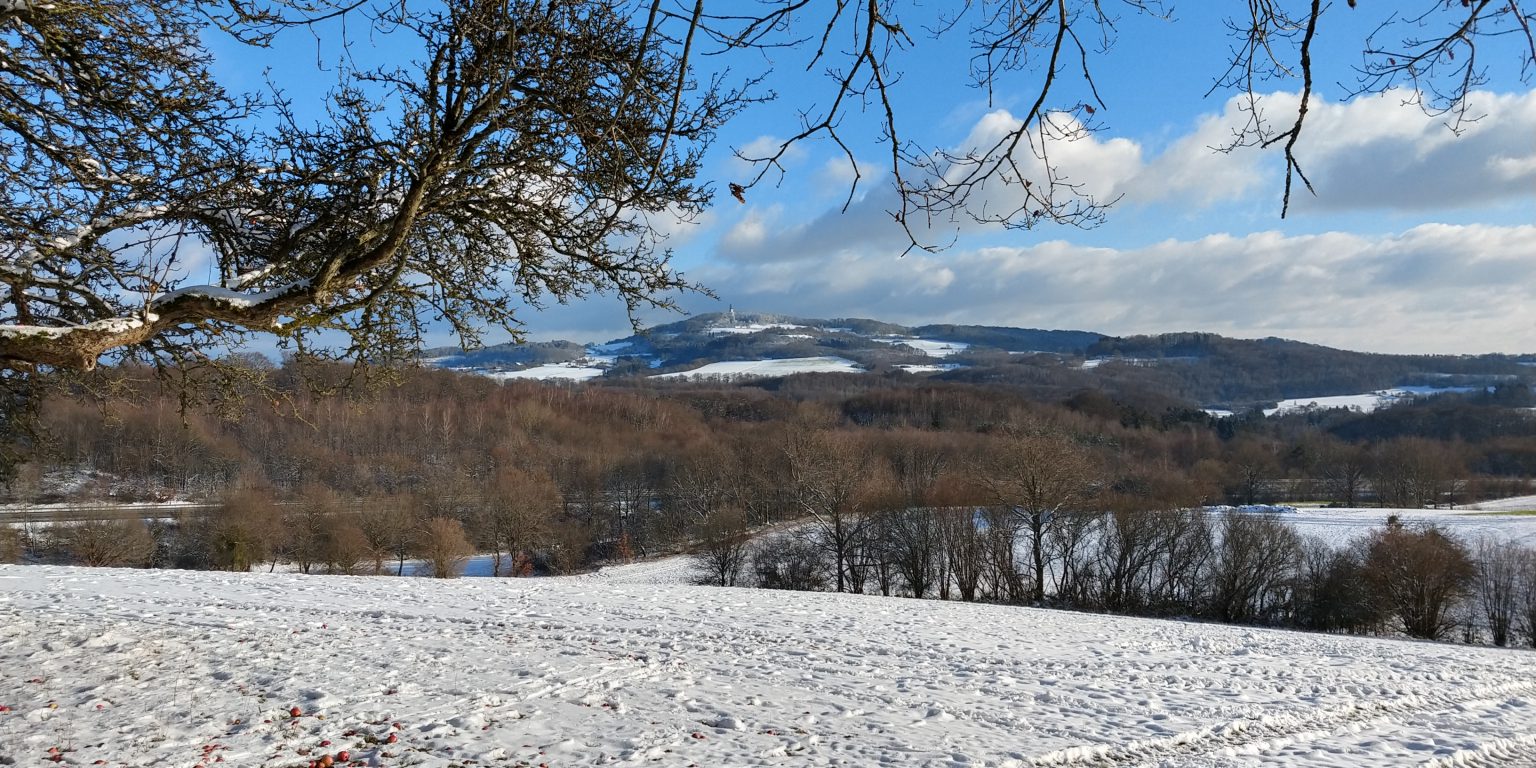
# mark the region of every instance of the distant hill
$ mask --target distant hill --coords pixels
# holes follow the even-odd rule
[[[1066,400],[1081,392],[1097,390],[1148,401],[1174,402],[1219,412],[1247,412],[1290,399],[1336,397],[1406,386],[1432,391],[1536,381],[1531,355],[1389,355],[1349,351],[1280,338],[1238,339],[1200,332],[1114,337],[1089,331],[941,324],[910,327],[868,318],[817,319],[765,313],[703,313],[602,344],[585,345],[564,341],[495,346],[467,352],[453,348],[428,350],[422,357],[426,364],[492,375],[575,380],[649,379],[656,383],[710,379],[742,382],[816,372],[827,376],[920,377],[1023,389],[1044,400]]]

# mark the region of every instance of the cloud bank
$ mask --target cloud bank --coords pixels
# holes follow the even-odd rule
[[[742,265],[720,264],[695,274],[734,306],[817,317],[864,316],[909,323],[947,322],[1083,329],[1120,335],[1202,329],[1237,336],[1279,336],[1368,351],[1443,353],[1536,351],[1536,303],[1528,300],[1536,281],[1536,226],[1425,225],[1378,238],[1340,232],[1288,236],[1273,231],[1243,235],[1215,234],[1190,241],[1167,241],[1130,249],[1097,248],[1056,241],[1021,247],[996,247],[897,258],[886,252],[843,250],[811,263],[798,259]]]

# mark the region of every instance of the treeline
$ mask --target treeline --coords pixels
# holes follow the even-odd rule
[[[243,489],[210,507],[146,518],[132,515],[62,522],[48,521],[0,529],[0,555],[9,552],[13,559],[25,554],[36,561],[104,567],[140,567],[243,571],[283,564],[301,573],[457,576],[476,552],[492,552],[492,576],[571,573],[587,562],[589,537],[541,527],[546,515],[555,512],[548,499],[530,495],[538,489],[523,487],[523,494],[468,508],[445,509],[442,501],[385,495],[346,501],[323,487],[310,487],[290,501],[279,503],[259,489]]]
[[[1194,509],[1100,512],[1057,510],[1048,517],[1006,508],[893,508],[831,524],[822,518],[792,531],[754,539],[741,528],[723,524],[709,532],[694,559],[697,584],[813,591],[845,591],[917,598],[1031,605],[1139,616],[1176,617],[1327,632],[1402,635],[1422,639],[1536,646],[1536,551],[1505,541],[1483,541],[1472,547],[1436,526],[1406,527],[1395,518],[1341,546],[1298,534],[1282,514]]]

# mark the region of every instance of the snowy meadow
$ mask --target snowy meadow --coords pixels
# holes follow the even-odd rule
[[[695,587],[679,583],[685,564],[673,560],[562,578],[437,580],[0,565],[0,764],[309,766],[345,752],[345,763],[382,766],[759,765],[905,765],[1390,766],[1509,765],[1536,759],[1536,653],[897,598]]]

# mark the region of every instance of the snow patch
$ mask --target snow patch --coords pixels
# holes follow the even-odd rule
[[[578,363],[545,364],[527,369],[487,373],[489,377],[500,380],[518,379],[527,380],[552,380],[585,381],[602,376],[606,372],[606,368]]]

